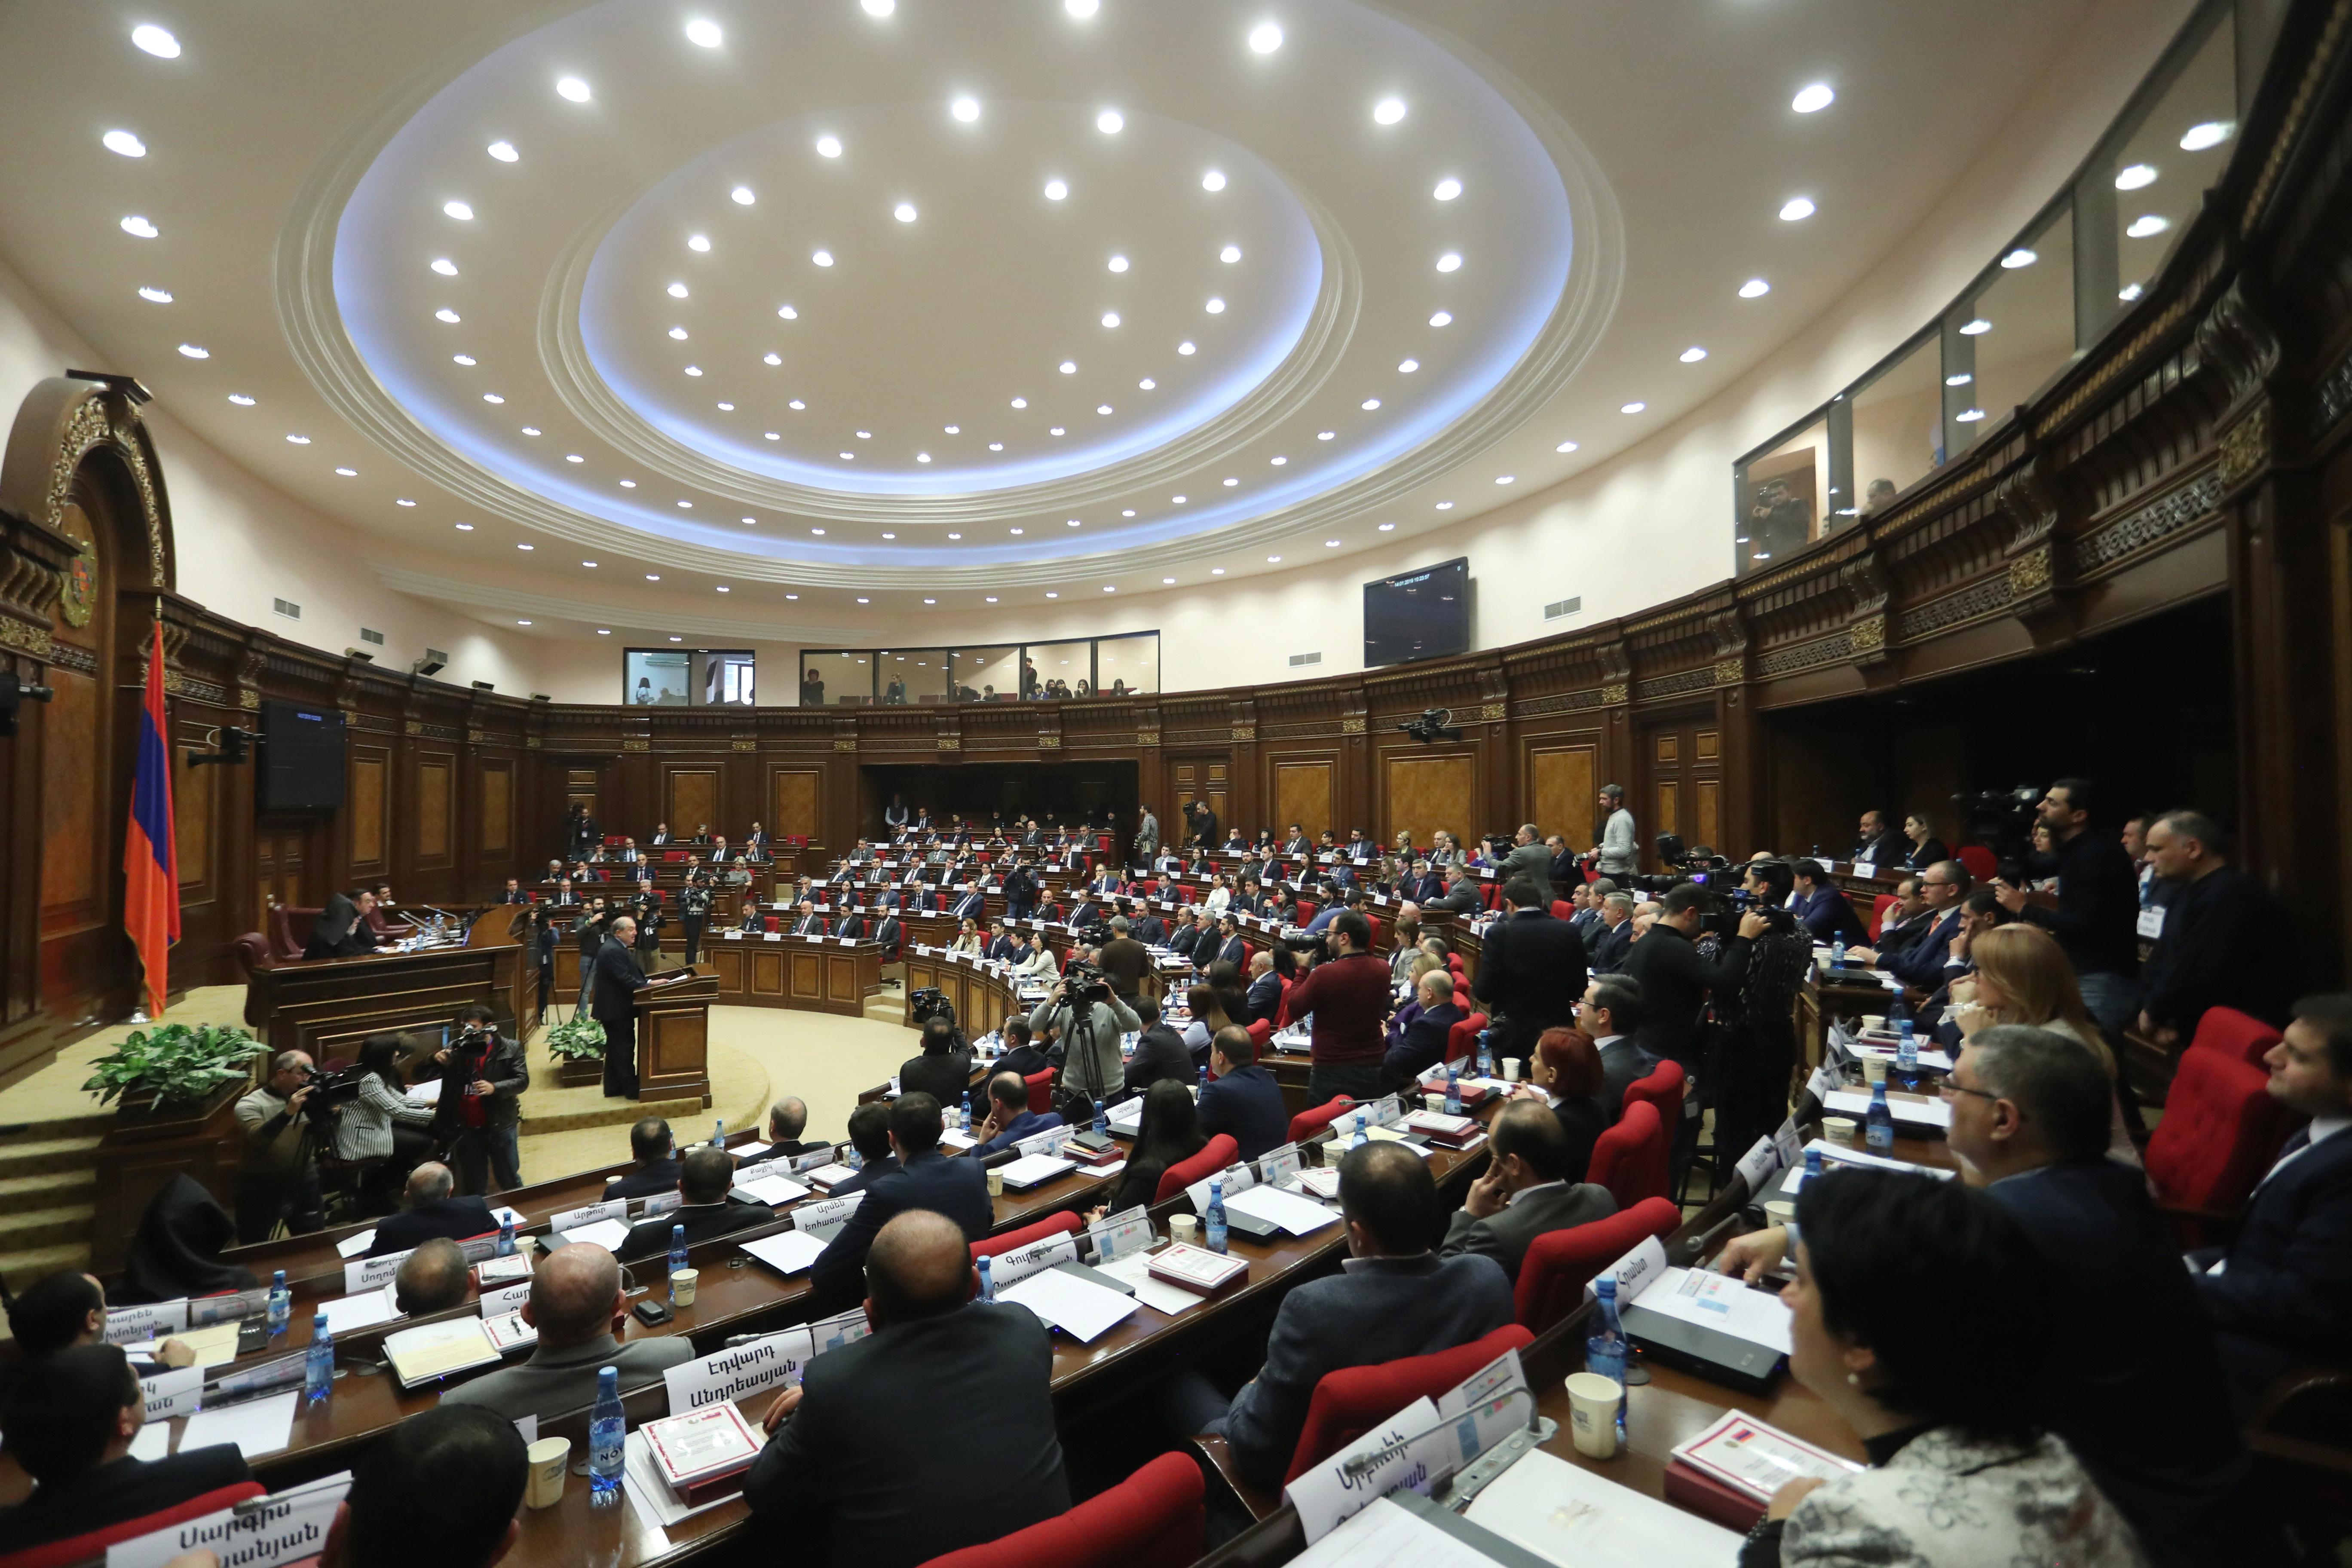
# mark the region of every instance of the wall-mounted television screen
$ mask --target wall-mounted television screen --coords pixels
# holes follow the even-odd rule
[[[1471,584],[1466,556],[1404,574],[1363,584],[1364,664],[1367,668],[1459,654],[1469,650]]]
[[[339,809],[344,802],[346,721],[338,708],[270,700],[263,702],[260,712],[261,750],[257,806],[262,813],[327,813]]]

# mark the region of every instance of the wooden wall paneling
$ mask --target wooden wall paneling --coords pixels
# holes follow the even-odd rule
[[[515,847],[514,821],[514,773],[511,758],[483,758],[478,763],[478,846],[483,858],[511,860]]]
[[[389,875],[388,847],[391,841],[391,798],[392,758],[388,746],[352,742],[347,750],[346,824],[346,864],[352,874],[364,876]]]
[[[175,846],[184,924],[188,913],[214,903],[221,775],[226,771],[217,766],[190,767],[185,760],[191,752],[207,750],[208,726],[186,721],[184,703],[170,727]]]
[[[1469,841],[1484,830],[1475,818],[1477,778],[1476,756],[1468,749],[1436,751],[1392,746],[1383,751],[1377,826],[1366,824],[1367,833],[1387,846],[1401,833],[1410,833],[1416,847],[1425,847],[1433,842],[1433,829],[1443,827]]]
[[[699,826],[708,826],[712,834],[726,834],[730,824],[720,810],[720,774],[716,767],[664,764],[664,815],[670,823],[674,833],[683,836],[694,834]],[[607,823],[606,833],[630,831],[625,827]]]
[[[772,835],[779,837],[805,836],[819,842],[825,837],[824,773],[820,768],[771,764],[769,773],[767,827]]]
[[[457,764],[454,754],[436,752],[418,755],[415,766],[414,843],[416,870],[429,870],[449,867],[455,855],[457,814],[454,795]]]
[[[1280,837],[1286,834],[1289,823],[1297,823],[1310,840],[1337,823],[1335,781],[1340,762],[1336,752],[1309,757],[1283,752],[1270,757],[1273,782],[1268,793],[1272,805],[1262,824]]]
[[[1547,833],[1559,833],[1573,848],[1585,849],[1593,843],[1592,831],[1598,818],[1597,792],[1602,781],[1598,777],[1599,735],[1590,731],[1587,738],[1563,742],[1556,736],[1524,742],[1527,816]]]

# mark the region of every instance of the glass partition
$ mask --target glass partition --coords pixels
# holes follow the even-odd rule
[[[1749,461],[1742,470],[1740,526],[1735,539],[1742,571],[1790,553],[1820,536],[1831,497],[1830,432],[1826,417]]]
[[[913,648],[803,650],[800,658],[803,706],[828,706],[873,702],[884,705],[920,705],[949,701],[1080,700],[1101,695],[1159,691],[1159,632],[1153,631],[1097,639],[1079,638],[1029,645]]]
[[[800,659],[801,674],[799,705],[814,707],[868,705],[875,700],[877,694],[875,654],[870,650],[803,650]]]
[[[955,649],[951,654],[955,699],[961,701],[1017,700],[1019,692],[1020,648],[1013,644],[997,647]]]
[[[878,700],[888,706],[937,704],[947,699],[949,687],[948,649],[882,649],[878,655],[881,689]]]
[[[2076,350],[2072,208],[2068,208],[2002,256],[1996,274],[1965,308],[1966,318],[1955,331],[1969,342],[1969,363],[1953,372],[1973,375],[1969,403],[1950,416],[1956,425],[1968,427],[1951,439],[1956,451],[1972,443],[1979,428],[2026,401],[2072,358]]]
[[[1159,692],[1159,639],[1156,632],[1096,640],[1096,694],[1116,696]]]
[[[693,684],[688,653],[683,650],[656,650],[625,649],[624,704],[633,706],[689,706]]]
[[[1865,382],[1851,395],[1852,473],[1860,495],[1855,515],[1873,516],[1884,510],[1901,492],[1943,463],[1944,452],[1941,344],[1931,333]]]
[[[2171,252],[2199,208],[2203,193],[2219,182],[2236,141],[2236,64],[2233,29],[2216,26],[2167,87],[2145,120],[2103,165],[2115,201],[2112,220],[2117,269],[2116,300],[2124,305],[2138,299]]]
[[[1075,639],[1025,647],[1027,686],[1025,695],[1034,700],[1063,700],[1085,698],[1093,694],[1093,640]]]

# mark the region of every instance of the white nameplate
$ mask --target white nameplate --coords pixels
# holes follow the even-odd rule
[[[320,1555],[330,1526],[351,1485],[351,1472],[346,1471],[305,1486],[246,1503],[108,1546],[105,1560],[107,1568],[160,1568],[184,1553],[204,1551],[234,1568],[271,1568]]]
[[[345,1283],[344,1293],[348,1295],[383,1287],[394,1279],[400,1265],[415,1249],[404,1251],[354,1260],[344,1265]]]
[[[550,1218],[551,1231],[561,1234],[604,1221],[627,1222],[628,1199],[615,1198],[555,1214]]]
[[[793,1210],[794,1227],[820,1239],[830,1241],[847,1221],[866,1194],[862,1190],[841,1197],[804,1202]]]
[[[990,1260],[992,1283],[1000,1289],[1062,1262],[1075,1261],[1076,1255],[1074,1236],[1064,1233],[997,1254]]]
[[[1297,1144],[1293,1142],[1267,1152],[1258,1163],[1259,1179],[1266,1186],[1278,1188],[1296,1175],[1300,1168],[1301,1159]]]
[[[145,1408],[145,1421],[152,1423],[194,1413],[201,1407],[204,1369],[196,1365],[141,1379]]]
[[[803,1370],[814,1352],[811,1330],[805,1327],[788,1330],[672,1367],[664,1372],[670,1413],[675,1415],[716,1404],[756,1395],[780,1385],[797,1383]]]
[[[1106,1261],[1149,1249],[1156,1240],[1146,1206],[1139,1205],[1108,1216],[1089,1227],[1088,1234],[1094,1242],[1098,1261]]]
[[[1212,1182],[1222,1182],[1223,1195],[1229,1196],[1256,1185],[1255,1176],[1246,1164],[1237,1163],[1193,1184],[1186,1190],[1195,1213],[1205,1217],[1210,1201]]]
[[[188,1328],[189,1300],[184,1298],[175,1300],[110,1310],[107,1314],[103,1332],[104,1342],[117,1345],[158,1339]]]
[[[1654,1236],[1644,1239],[1604,1271],[1618,1280],[1616,1299],[1620,1312],[1637,1299],[1644,1288],[1664,1273],[1668,1263],[1663,1245]],[[1588,1281],[1585,1293],[1588,1298],[1597,1297],[1597,1285]]]
[[[651,1194],[640,1200],[639,1218],[653,1218],[677,1209],[683,1203],[683,1194],[676,1190],[668,1193]]]
[[[193,1299],[188,1302],[188,1324],[191,1328],[205,1326],[213,1323],[263,1315],[267,1310],[268,1291],[267,1288],[257,1289],[216,1296]]]
[[[521,1283],[483,1292],[479,1299],[480,1314],[485,1320],[519,1310],[530,1300],[531,1286],[529,1280]]]

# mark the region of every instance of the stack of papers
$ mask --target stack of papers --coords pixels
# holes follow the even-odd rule
[[[1471,1521],[1552,1563],[1578,1564],[1578,1568],[1652,1568],[1660,1563],[1732,1563],[1738,1556],[1741,1537],[1697,1516],[1540,1449],[1523,1456],[1477,1494],[1465,1516]]]
[[[1050,1155],[1033,1154],[1021,1157],[1002,1167],[1003,1184],[1009,1189],[1024,1189],[1039,1185],[1076,1168],[1075,1161]]]
[[[735,1190],[747,1195],[754,1201],[774,1206],[780,1206],[807,1195],[810,1189],[782,1174],[770,1174],[737,1183]]]
[[[1245,1215],[1276,1226],[1292,1235],[1302,1237],[1339,1222],[1341,1215],[1318,1202],[1276,1189],[1258,1185],[1225,1198],[1227,1212]]]
[[[1086,1344],[1134,1312],[1135,1299],[1051,1267],[996,1292],[997,1301],[1025,1306],[1045,1322]]]
[[[319,1303],[317,1310],[327,1316],[329,1331],[339,1338],[352,1331],[397,1320],[403,1316],[394,1302],[396,1285],[387,1285],[381,1289],[324,1300]]]
[[[797,1229],[793,1229],[744,1242],[741,1247],[746,1253],[782,1273],[789,1275],[808,1269],[824,1250],[827,1243],[812,1234]]]
[[[187,1418],[181,1438],[181,1450],[184,1452],[210,1445],[234,1443],[247,1462],[283,1449],[289,1444],[291,1427],[301,1392],[293,1391],[214,1409],[200,1410]]]
[[[1699,1268],[1669,1268],[1634,1299],[1643,1308],[1758,1343],[1784,1355],[1790,1353],[1790,1310],[1778,1294],[1748,1287],[1738,1277]]]
[[[1150,1253],[1139,1250],[1093,1265],[1095,1270],[1132,1288],[1135,1300],[1171,1317],[1199,1306],[1203,1299],[1200,1295],[1163,1282],[1150,1273]]]
[[[383,1346],[386,1357],[404,1387],[410,1388],[461,1370],[497,1363],[500,1353],[480,1318],[466,1317],[428,1323],[386,1336]]]

